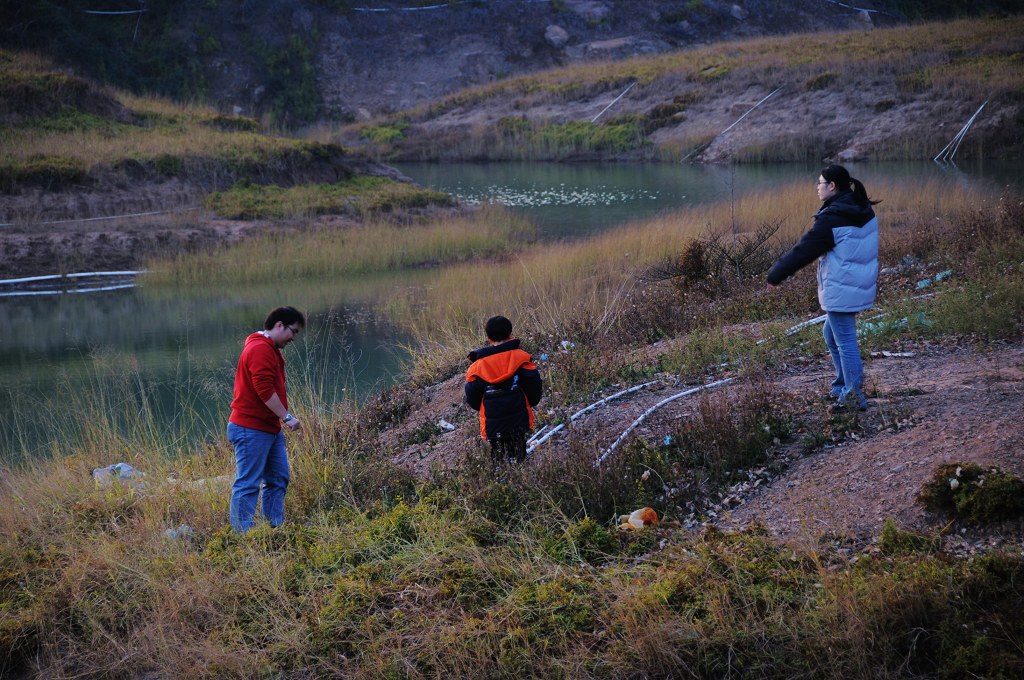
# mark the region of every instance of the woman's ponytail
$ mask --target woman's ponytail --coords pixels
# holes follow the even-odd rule
[[[847,169],[840,165],[831,165],[821,171],[821,175],[826,181],[834,183],[838,191],[843,191],[852,190],[856,202],[860,205],[865,206],[877,204],[880,201],[874,201],[869,199],[864,186],[860,181],[851,177]]]
[[[871,200],[866,193],[866,189],[860,181],[851,177],[849,181],[853,191],[854,199],[858,204],[863,206],[868,205],[875,205],[881,201]]]

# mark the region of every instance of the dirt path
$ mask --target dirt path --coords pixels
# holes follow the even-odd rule
[[[935,528],[935,519],[927,517],[914,497],[939,464],[954,461],[968,461],[1000,467],[1018,476],[1024,476],[1024,423],[1024,348],[1019,345],[999,345],[980,351],[964,349],[926,351],[909,358],[881,358],[872,360],[867,367],[870,384],[878,395],[865,417],[865,435],[794,461],[785,475],[732,511],[725,524],[733,527],[760,520],[778,536],[786,538],[829,532],[859,536],[877,536],[886,517],[894,517],[900,525],[926,530]],[[795,393],[813,393],[828,382],[827,370],[787,377],[780,386]]]
[[[738,528],[758,521],[783,540],[798,540],[832,534],[867,542],[877,537],[886,518],[894,517],[901,527],[936,532],[941,520],[926,515],[914,497],[940,463],[967,461],[998,467],[1024,477],[1024,345],[995,343],[982,349],[922,345],[909,357],[875,356],[865,364],[871,408],[856,417],[856,428],[837,444],[827,444],[806,454],[796,436],[777,453],[790,461],[784,473],[764,484],[737,489],[729,508],[723,508],[713,522],[723,528]],[[468,447],[479,446],[475,415],[461,404],[462,377],[458,376],[420,393],[406,422],[383,435],[387,446],[398,451],[395,460],[425,474],[432,465],[458,465]],[[822,350],[803,363],[788,366],[776,384],[794,406],[793,421],[806,423],[808,431],[822,427],[827,416],[819,398],[831,379],[831,367]],[[660,384],[593,410],[572,425],[607,447],[647,408],[668,396],[684,390],[686,385]],[[636,435],[657,442],[696,411],[700,394],[680,399],[660,409],[636,430]],[[967,528],[959,537],[964,541],[1024,544],[1024,524],[975,536]],[[442,418],[456,429],[415,444],[413,433],[427,431]],[[535,453],[539,456],[557,455],[566,439],[557,436]]]

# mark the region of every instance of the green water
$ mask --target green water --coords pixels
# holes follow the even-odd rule
[[[229,289],[153,287],[141,276],[137,288],[89,294],[0,297],[0,316],[5,322],[0,338],[0,462],[65,451],[73,446],[88,418],[108,418],[126,431],[160,442],[174,455],[222,437],[230,402],[234,365],[246,334],[260,328],[267,312],[276,305],[291,304],[310,314],[306,333],[285,350],[291,392],[316,395],[306,407],[328,411],[340,402],[360,400],[400,378],[407,339],[374,309],[397,288],[424,286],[435,273],[421,270],[350,279],[306,281],[299,285],[278,285],[270,268],[263,286]],[[817,176],[819,167],[793,165],[718,167],[678,165],[570,165],[513,163],[505,164],[402,164],[398,169],[421,184],[456,194],[468,202],[495,201],[526,213],[539,224],[542,239],[573,239],[684,206],[715,201]],[[933,178],[938,181],[1021,188],[1018,163],[988,164],[958,169],[941,168],[930,162],[849,166],[870,188],[907,179]],[[96,465],[111,464],[126,452],[113,451]],[[816,206],[809,195],[808,218]]]
[[[574,238],[685,206],[725,200],[751,192],[769,191],[786,183],[816,180],[821,165],[789,164],[724,166],[699,166],[683,164],[602,164],[468,163],[448,164],[408,163],[394,166],[407,176],[431,188],[454,194],[471,203],[496,202],[530,214],[548,239]],[[994,187],[1011,186],[1021,190],[1020,162],[986,162],[958,168],[927,162],[847,164],[853,176],[863,180],[869,189],[894,182],[927,179],[952,183],[980,183]],[[809,215],[817,208],[814,193],[809,191]]]

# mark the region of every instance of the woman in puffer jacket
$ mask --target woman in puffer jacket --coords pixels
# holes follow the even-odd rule
[[[835,398],[832,409],[841,409],[853,404],[861,410],[867,409],[868,402],[863,392],[863,371],[856,331],[856,314],[873,306],[877,290],[879,237],[877,219],[872,208],[878,201],[870,200],[862,183],[850,176],[846,168],[838,165],[831,165],[821,171],[817,181],[817,194],[822,203],[812,227],[791,250],[782,256],[767,274],[768,289],[773,289],[806,265],[819,258],[817,278],[819,304],[827,314],[823,334],[836,371],[836,377],[831,386],[831,396]]]

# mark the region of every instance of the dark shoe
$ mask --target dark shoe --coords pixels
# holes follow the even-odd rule
[[[829,414],[841,413],[851,411],[855,408],[858,412],[863,412],[867,410],[867,404],[855,406],[847,401],[843,400],[837,400],[830,404],[827,410]]]

